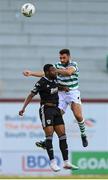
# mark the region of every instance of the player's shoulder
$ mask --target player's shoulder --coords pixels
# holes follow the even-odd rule
[[[78,66],[78,63],[76,61],[72,61],[71,60],[70,65],[73,65]]]
[[[57,67],[61,67],[62,65],[63,64],[59,61],[54,64],[54,65],[57,69]]]
[[[69,64],[69,66],[78,67],[78,63],[75,61],[71,61]]]
[[[43,77],[38,81],[37,81],[36,85],[38,86],[42,86],[46,81],[44,77]]]

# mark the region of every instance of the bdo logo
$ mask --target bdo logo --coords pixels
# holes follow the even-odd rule
[[[74,162],[78,165],[79,169],[76,173],[76,171],[72,173],[75,174],[108,174],[108,152],[73,152],[72,154],[72,158],[73,162]]]
[[[43,171],[43,172],[47,171],[51,171],[49,165],[49,160],[47,156],[43,155],[36,155],[38,156],[30,155],[26,155],[28,156],[23,156],[22,159],[22,167],[23,171],[29,171],[38,172]],[[55,158],[57,162],[57,163],[59,166],[61,162],[59,156],[55,156]]]

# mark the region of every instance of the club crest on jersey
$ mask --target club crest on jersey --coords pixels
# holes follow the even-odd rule
[[[47,124],[51,124],[51,120],[47,120]]]
[[[51,94],[53,94],[57,92],[58,92],[58,87],[54,88],[51,88]]]

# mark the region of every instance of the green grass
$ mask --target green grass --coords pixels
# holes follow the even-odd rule
[[[30,176],[0,176],[0,179],[108,179],[108,175],[74,175],[70,176],[58,176],[48,177],[40,176],[42,177],[32,176],[34,177]]]

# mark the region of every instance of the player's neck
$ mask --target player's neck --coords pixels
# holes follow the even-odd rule
[[[70,60],[64,64],[61,64],[65,67],[69,65],[71,61]]]
[[[45,76],[46,79],[50,81],[54,80],[50,77],[48,76],[47,76]]]

